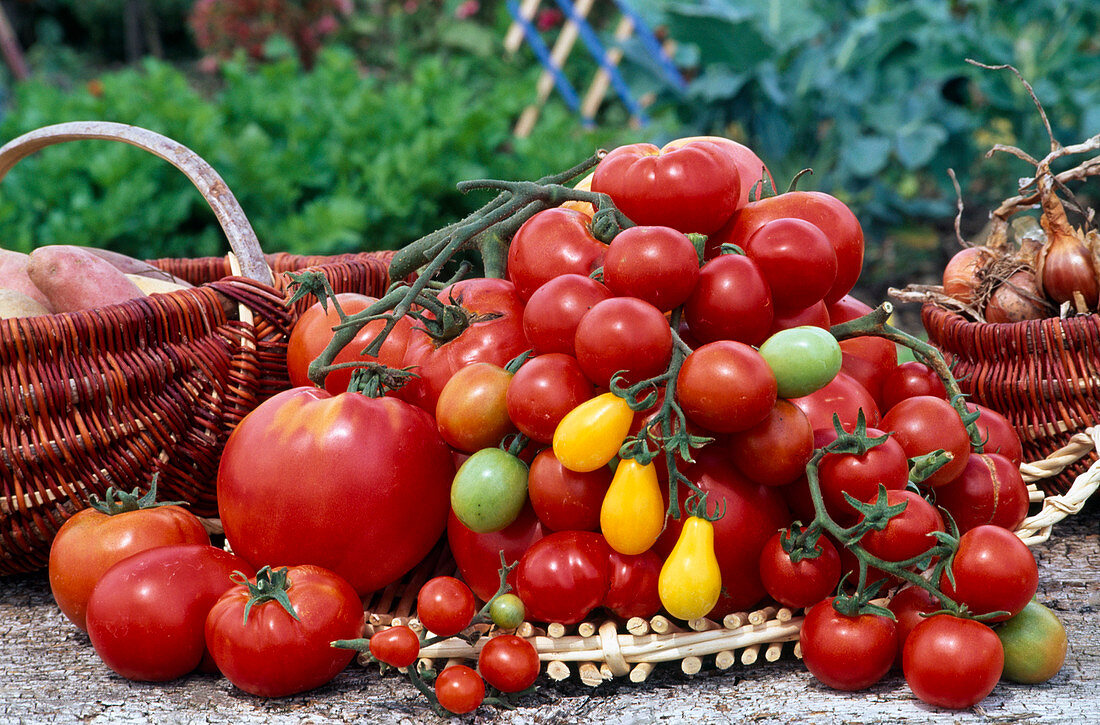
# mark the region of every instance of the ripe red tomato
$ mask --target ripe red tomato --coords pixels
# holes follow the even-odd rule
[[[550,444],[558,424],[567,413],[594,395],[594,388],[577,359],[564,353],[549,353],[528,359],[514,375],[506,393],[507,412],[510,419],[521,432],[539,443]]]
[[[800,635],[803,660],[810,672],[821,682],[834,689],[848,691],[863,690],[878,682],[889,670],[894,661],[898,647],[896,626],[892,619],[878,615],[866,614],[851,617],[838,613],[832,605],[834,599],[828,598],[816,604],[807,612]]]
[[[909,490],[887,490],[887,504],[892,506],[905,502],[907,507],[900,513],[890,518],[883,531],[872,530],[867,532],[859,542],[867,552],[885,561],[900,562],[919,556],[937,544],[933,532],[945,530],[942,518],[936,509],[916,492]]]
[[[323,567],[303,565],[286,568],[284,579],[278,572],[262,571],[256,575],[275,585],[266,589],[264,595],[283,589],[294,615],[275,599],[262,599],[246,585],[241,584],[225,592],[212,607],[205,621],[205,641],[220,671],[237,687],[251,694],[266,697],[283,697],[313,689],[329,682],[352,661],[355,650],[331,647],[332,641],[362,637],[364,627],[363,609],[359,596],[345,580]]]
[[[401,397],[433,413],[438,397],[448,380],[459,370],[475,362],[489,362],[502,367],[529,347],[522,329],[523,304],[511,283],[505,280],[488,278],[472,278],[460,281],[440,291],[439,299],[446,304],[457,301],[469,317],[469,323],[457,336],[442,342],[434,339],[422,328],[416,328],[410,334],[403,363],[405,367],[413,366],[417,376],[401,389]]]
[[[858,220],[848,207],[837,198],[823,192],[809,191],[791,191],[751,202],[738,211],[721,229],[708,237],[706,259],[714,258],[723,243],[742,245],[763,223],[782,218],[795,218],[810,222],[820,229],[833,245],[837,264],[836,278],[824,299],[829,305],[847,295],[857,280],[862,268],[864,249],[864,236]]]
[[[602,467],[590,472],[576,472],[563,467],[556,457],[551,447],[537,453],[530,467],[528,479],[528,493],[531,505],[545,528],[556,531],[574,530],[587,531],[599,531],[600,511],[604,496],[611,483],[612,473],[610,467]]]
[[[593,236],[589,227],[590,217],[575,210],[558,207],[540,211],[528,219],[515,234],[509,246],[507,264],[507,274],[521,300],[528,300],[539,287],[558,276],[566,274],[588,275],[603,264],[607,246]]]
[[[841,370],[828,384],[807,396],[791,399],[791,402],[804,412],[815,430],[822,429],[832,430],[834,426],[833,419],[834,414],[838,416],[843,428],[848,431],[854,430],[861,409],[867,425],[871,427],[880,427],[880,411],[871,393],[854,378]]]
[[[333,334],[333,328],[341,321],[334,305],[329,304],[327,313],[318,301],[305,311],[292,329],[287,348],[287,366],[292,386],[314,386],[308,375],[308,366],[328,346]],[[357,361],[376,361],[392,368],[401,368],[408,339],[412,326],[412,318],[402,316],[384,340],[378,356],[360,354],[384,328],[386,320],[369,321],[334,358],[333,364]],[[338,293],[337,299],[345,313],[354,314],[367,308],[378,299],[355,293]],[[331,372],[325,377],[324,388],[334,394],[347,390],[354,368],[341,368]]]
[[[611,241],[603,267],[604,284],[614,295],[639,298],[666,312],[682,304],[689,297],[699,275],[699,258],[695,247],[685,234],[669,227],[637,226],[622,231]]]
[[[1001,454],[971,454],[961,475],[954,480],[935,489],[936,503],[950,513],[961,533],[983,524],[992,524],[1014,531],[1027,516],[1030,503],[1028,489],[1017,465]]]
[[[465,665],[452,665],[444,668],[437,677],[435,683],[435,693],[440,706],[455,714],[463,714],[471,712],[478,708],[484,699],[485,691],[484,682],[475,670]]]
[[[449,515],[447,526],[447,536],[449,547],[456,561],[461,577],[481,600],[488,601],[498,590],[500,581],[501,557],[502,552],[507,564],[514,564],[532,544],[543,536],[543,527],[530,505],[524,505],[515,521],[498,532],[476,533],[464,525],[452,511]],[[514,588],[516,584],[516,573],[514,569],[508,576],[507,582]]]
[[[733,462],[744,475],[756,483],[772,486],[781,486],[791,483],[803,475],[814,451],[814,433],[808,419],[802,411],[787,400],[777,399],[772,409],[764,419],[746,430],[729,435],[729,449]]]
[[[453,460],[430,415],[409,403],[389,397],[374,399],[354,392],[332,396],[320,389],[294,388],[268,399],[245,417],[227,440],[218,470],[217,495],[224,530],[235,551],[249,562],[313,563],[330,569],[347,580],[363,596],[402,577],[425,556],[443,533],[448,513],[451,482],[455,474]]]
[[[897,347],[893,342],[884,338],[871,336],[861,336],[840,341],[842,356],[842,371],[856,379],[874,398],[880,411],[888,410],[878,402],[882,399],[885,377],[898,366]]]
[[[372,635],[369,641],[369,649],[372,656],[379,661],[394,667],[407,667],[413,664],[418,659],[420,648],[420,641],[416,632],[406,625],[386,627]]]
[[[198,518],[180,506],[157,506],[110,515],[94,508],[87,508],[77,512],[62,525],[52,542],[49,560],[49,581],[53,596],[62,613],[81,630],[86,630],[86,612],[88,601],[97,582],[112,565],[134,554],[154,547],[175,544],[210,544],[209,536]]]
[[[923,616],[942,609],[942,605],[936,597],[923,587],[912,585],[908,585],[899,590],[890,600],[888,607],[896,618],[899,646],[898,656],[895,661],[896,666],[901,667],[905,644],[909,635],[916,626],[928,617]]]
[[[780,331],[802,326],[813,326],[828,330],[832,324],[825,301],[819,301],[806,308],[785,313],[776,312],[773,318],[772,326],[768,338]]]
[[[862,317],[873,311],[873,308],[849,294],[827,305],[829,314],[833,324],[838,324]]]
[[[890,437],[880,444],[869,449],[862,455],[851,453],[829,453],[820,461],[818,473],[819,484],[826,510],[833,519],[843,526],[853,525],[859,516],[843,496],[846,492],[859,501],[870,502],[876,498],[880,483],[889,490],[904,490],[908,484],[908,461],[904,451],[896,440]],[[816,429],[814,448],[822,448],[837,439],[835,429]],[[867,436],[873,438],[884,436],[883,431],[873,428],[867,428]]]
[[[618,147],[607,154],[596,167],[592,181],[592,191],[608,194],[618,209],[636,224],[647,226],[668,226],[685,233],[711,234],[721,227],[741,205],[742,185],[739,172],[731,154],[721,146],[709,141],[693,141],[682,146],[663,151],[652,144],[640,143]]]
[[[1016,430],[1004,415],[983,405],[967,402],[965,407],[971,412],[977,411],[981,414],[975,422],[980,434],[981,438],[985,443],[983,449],[984,453],[997,453],[1007,458],[1017,467],[1023,462],[1023,456],[1022,443]]]
[[[941,614],[927,618],[913,629],[906,641],[903,653],[903,669],[906,680],[915,695],[924,702],[938,707],[962,709],[976,705],[992,691],[1000,678],[1004,663],[1004,652],[1000,641],[992,629],[978,621]]]
[[[478,671],[487,683],[504,693],[520,692],[532,686],[537,679],[541,668],[539,657],[535,647],[527,640],[513,634],[505,634],[488,637],[478,655]]]
[[[658,583],[663,560],[652,548],[640,554],[634,555],[623,554],[612,549],[610,553],[610,584],[602,605],[620,618],[626,620],[634,617],[650,618],[661,609]]]
[[[525,335],[536,355],[557,352],[575,356],[575,333],[580,320],[595,304],[614,296],[604,285],[589,277],[576,274],[564,274],[547,281],[532,294],[524,309],[522,320]]]
[[[570,624],[580,622],[593,609],[601,605],[608,590],[610,575],[610,548],[600,534],[592,532],[562,531],[551,533],[532,544],[520,559],[516,572],[516,593],[522,599],[529,618],[539,622]]]
[[[722,579],[722,595],[708,616],[719,619],[729,613],[746,610],[756,605],[766,594],[759,572],[760,553],[771,535],[790,523],[790,512],[778,489],[752,483],[739,472],[723,451],[708,445],[694,453],[696,462],[682,470],[683,474],[708,494],[708,505],[712,508],[721,506],[725,514],[714,523],[714,544]],[[654,547],[658,554],[666,558],[678,539],[687,516],[682,507],[690,491],[682,483],[678,489],[678,501],[681,511],[679,519],[668,518],[665,530]]]
[[[965,604],[973,614],[986,614],[998,611],[1007,611],[1007,615],[996,617],[991,621],[1002,621],[1020,612],[1037,591],[1038,567],[1032,552],[1013,532],[995,525],[980,525],[960,535],[958,548],[951,565],[955,581],[953,586],[945,571],[940,581],[940,589],[955,601]]]
[[[759,185],[764,180],[774,191],[775,185],[772,176],[759,156],[745,145],[724,137],[714,136],[696,136],[679,138],[668,143],[662,148],[663,153],[695,141],[707,141],[716,144],[729,153],[738,169],[741,182],[740,207],[748,203],[755,187],[755,197],[759,198],[767,191]]]
[[[958,477],[965,468],[970,454],[970,437],[958,414],[949,402],[941,398],[930,396],[918,396],[902,400],[883,416],[880,427],[893,433],[910,459],[942,448],[953,456],[950,460],[922,483],[926,486],[935,487],[948,483]]]
[[[451,576],[436,576],[426,582],[418,592],[417,603],[417,616],[428,631],[437,636],[449,637],[457,634],[470,625],[476,610],[474,594],[465,583]]]
[[[748,345],[730,339],[705,344],[686,356],[678,374],[675,396],[689,420],[709,430],[725,433],[747,430],[761,422],[770,414],[777,399],[777,381],[769,365],[758,351]]]
[[[498,365],[486,362],[477,362],[458,370],[442,389],[436,404],[435,417],[440,435],[448,444],[461,451],[473,453],[483,448],[497,446],[505,436],[515,432],[516,428],[509,417],[506,400],[507,391],[514,375]]]
[[[206,653],[204,630],[207,614],[221,595],[235,585],[230,576],[237,570],[252,576],[255,571],[241,558],[208,544],[183,544],[156,547],[142,551],[118,562],[105,573],[93,590],[87,606],[87,630],[94,649],[106,665],[126,679],[142,681],[168,681],[185,675],[199,667]]]
[[[768,336],[772,328],[774,310],[770,291],[764,277],[756,263],[745,255],[726,254],[708,262],[701,268],[695,288],[684,304],[684,319],[693,336],[700,341],[733,340],[758,347]]]
[[[822,300],[835,281],[837,268],[836,253],[830,241],[819,228],[810,222],[795,218],[780,218],[766,222],[760,226],[745,240],[744,251],[759,267],[768,284],[776,312],[786,313],[803,309]]]
[[[929,395],[946,399],[947,393],[943,382],[932,368],[922,362],[909,361],[900,364],[888,370],[882,379],[881,392],[878,399],[882,410],[888,410],[903,399],[923,395]]]
[[[818,542],[821,552],[816,558],[802,558],[797,562],[793,562],[790,555],[783,549],[781,538],[790,531],[786,529],[773,534],[762,549],[759,561],[760,575],[764,586],[770,596],[785,606],[793,608],[803,608],[810,607],[828,596],[835,590],[841,575],[840,557],[833,543],[822,536]]]
[[[586,376],[597,386],[607,388],[616,373],[623,372],[626,384],[634,383],[661,374],[667,369],[672,353],[672,336],[668,321],[660,310],[643,300],[627,297],[614,297],[598,303],[582,317],[577,327],[575,339],[576,357]]]

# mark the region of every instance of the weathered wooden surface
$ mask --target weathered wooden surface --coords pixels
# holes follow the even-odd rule
[[[1063,670],[1048,684],[1030,687],[1002,684],[977,709],[961,712],[942,711],[922,705],[911,696],[900,674],[894,674],[868,692],[850,694],[832,691],[816,682],[788,652],[780,661],[718,671],[708,662],[701,674],[685,676],[675,664],[660,666],[645,684],[633,684],[622,678],[590,689],[575,679],[555,684],[542,677],[538,693],[524,699],[523,706],[511,712],[484,706],[463,721],[526,724],[609,722],[632,723],[838,723],[897,722],[930,723],[1100,723],[1100,502],[1092,501],[1083,513],[1059,524],[1051,541],[1034,548],[1041,565],[1039,599],[1056,610],[1070,632],[1071,651]],[[223,679],[196,675],[168,684],[128,683],[100,664],[85,635],[68,624],[54,606],[43,574],[0,579],[0,723],[79,722],[104,723],[336,723],[353,722],[408,723],[441,722],[407,681],[394,673],[382,677],[376,669],[353,665],[330,685],[302,696],[268,701],[242,694]]]

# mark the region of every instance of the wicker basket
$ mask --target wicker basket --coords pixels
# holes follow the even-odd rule
[[[575,674],[583,683],[594,686],[610,678],[628,676],[632,682],[644,682],[659,663],[676,662],[685,674],[695,674],[706,666],[724,670],[738,664],[743,666],[778,660],[785,652],[801,659],[799,641],[803,612],[766,604],[753,611],[728,614],[721,622],[703,618],[685,623],[657,615],[649,619],[635,618],[624,622],[616,619],[594,619],[572,626],[524,622],[515,632],[532,643],[552,680],[563,680]],[[1100,485],[1100,461],[1078,476],[1065,495],[1047,495],[1035,484],[1059,475],[1068,467],[1095,453],[1100,443],[1100,427],[1075,434],[1065,446],[1047,458],[1020,466],[1024,478],[1028,481],[1034,513],[1024,521],[1015,533],[1030,547],[1048,540],[1053,526],[1067,516],[1078,512]],[[444,545],[402,580],[373,595],[366,603],[367,636],[392,625],[405,624],[422,631],[415,609],[417,591],[433,575],[455,573],[456,566]],[[452,662],[475,660],[486,639],[481,637],[472,644],[456,637],[422,648],[419,666],[440,668]],[[369,665],[369,657],[360,654],[359,663]],[[492,635],[492,628],[485,625],[484,634]]]
[[[922,306],[922,319],[931,343],[943,352],[963,390],[973,401],[1003,413],[1016,429],[1024,445],[1025,460],[1044,459],[1066,444],[1073,435],[1100,420],[1100,317],[1093,315],[1035,320],[1013,323],[977,323],[930,303]],[[1063,473],[1043,484],[1046,491],[1065,492],[1076,476],[1095,459],[1095,454],[1077,462]]]
[[[147,486],[153,473],[158,471],[162,498],[189,502],[196,515],[216,514],[214,478],[222,446],[236,423],[265,397],[287,386],[286,343],[291,327],[308,302],[286,308],[283,271],[315,267],[324,272],[336,290],[379,295],[388,285],[386,255],[346,255],[338,257],[263,256],[253,231],[238,204],[217,173],[189,149],[153,132],[120,124],[89,122],[52,125],[19,137],[0,148],[0,179],[22,158],[47,145],[79,139],[111,139],[135,145],[169,161],[189,177],[213,209],[234,253],[227,259],[159,260],[158,265],[197,286],[85,311],[0,321],[0,574],[32,571],[45,565],[53,535],[67,518],[112,486],[123,489]]]

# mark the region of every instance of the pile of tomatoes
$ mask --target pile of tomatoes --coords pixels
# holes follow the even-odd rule
[[[593,616],[648,617],[661,612],[686,620],[748,610],[769,601],[808,610],[801,645],[811,673],[842,690],[867,687],[899,661],[916,695],[933,703],[959,708],[999,677],[1006,653],[993,629],[971,618],[925,614],[942,608],[922,587],[902,588],[891,606],[898,621],[877,613],[841,612],[831,596],[863,582],[849,542],[821,536],[812,555],[791,556],[789,544],[798,527],[827,516],[842,527],[859,526],[879,498],[897,514],[859,536],[859,546],[882,562],[907,562],[936,546],[949,529],[961,535],[951,575],[938,585],[972,613],[1023,612],[1035,590],[1035,559],[1012,533],[1028,513],[1019,439],[1002,415],[974,404],[982,453],[936,372],[921,362],[900,363],[893,341],[866,335],[838,341],[828,329],[873,311],[850,294],[862,267],[864,239],[857,219],[838,198],[818,192],[761,193],[773,184],[765,166],[751,150],[726,138],[684,138],[662,148],[640,143],[612,150],[578,187],[605,194],[632,223],[605,244],[593,230],[604,211],[577,200],[534,213],[510,239],[505,279],[475,278],[453,282],[414,314],[368,322],[334,360],[342,365],[314,387],[307,373],[343,318],[375,304],[374,298],[342,293],[308,310],[294,328],[287,353],[293,387],[261,404],[239,424],[224,449],[218,477],[219,514],[244,576],[270,565],[289,566],[290,594],[299,586],[295,564],[329,572],[360,598],[403,577],[445,536],[470,599],[456,622],[432,624],[432,605],[422,603],[419,615],[432,635],[449,636],[470,625],[474,598],[496,602],[503,565],[528,620],[572,624]],[[503,667],[485,651],[506,650],[527,687],[537,674],[537,656],[500,634],[484,646],[480,674],[449,666],[435,681],[443,705],[454,688],[456,712],[484,696],[482,677],[504,693],[521,683],[494,683]],[[394,628],[369,649],[381,661],[408,667],[422,643],[415,633]],[[966,663],[983,656],[985,679],[968,670],[969,698],[941,696],[962,674],[937,675],[930,663]],[[385,383],[374,396],[348,391],[354,368],[366,365]],[[929,476],[910,474],[914,459],[937,454],[942,465]],[[871,443],[814,457],[854,433]],[[378,355],[362,352],[385,329]],[[265,600],[253,612],[282,604]]]

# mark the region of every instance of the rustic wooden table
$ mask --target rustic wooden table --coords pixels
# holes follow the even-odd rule
[[[840,693],[818,684],[789,652],[779,661],[721,671],[709,666],[695,676],[684,675],[675,664],[660,666],[643,685],[617,679],[591,689],[575,679],[554,684],[543,677],[537,693],[526,698],[523,706],[510,712],[484,706],[463,721],[525,724],[601,722],[661,723],[834,723],[899,722],[926,723],[1100,723],[1100,501],[1092,500],[1083,512],[1057,525],[1051,540],[1034,548],[1040,563],[1040,600],[1057,611],[1069,631],[1071,651],[1060,674],[1043,686],[999,685],[979,707],[963,712],[942,711],[923,705],[914,698],[897,672],[868,692]],[[298,697],[265,700],[245,695],[220,678],[196,675],[168,684],[131,683],[113,674],[98,660],[86,636],[67,623],[52,602],[45,575],[37,574],[0,579],[0,723],[78,722],[109,723],[338,723],[351,722],[410,723],[441,722],[404,678],[354,664],[330,685]]]

